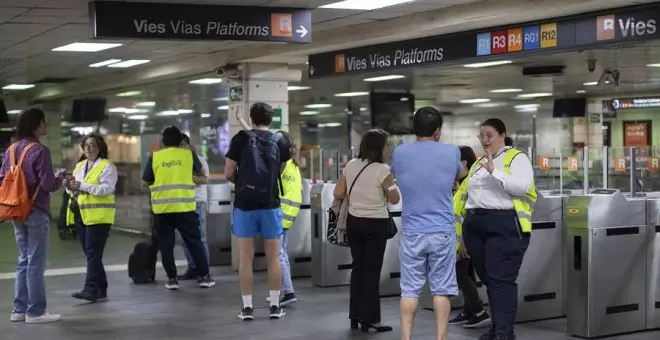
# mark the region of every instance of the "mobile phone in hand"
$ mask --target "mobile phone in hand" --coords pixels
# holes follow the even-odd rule
[[[59,168],[55,173],[55,177],[59,177],[64,175],[67,169],[65,168]]]

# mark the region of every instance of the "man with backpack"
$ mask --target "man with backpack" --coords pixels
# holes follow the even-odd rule
[[[195,184],[206,184],[207,177],[197,156],[191,149],[181,147],[182,133],[177,127],[171,126],[164,129],[162,133],[162,149],[153,153],[149,158],[142,177],[143,181],[149,184],[156,236],[161,254],[161,260],[168,277],[166,288],[170,290],[178,290],[179,286],[174,256],[175,234],[177,229],[191,254],[199,276],[199,288],[209,288],[215,285],[209,274],[209,265],[206,258],[199,226],[199,218],[196,211]]]
[[[265,103],[257,102],[250,109],[250,117],[253,126],[253,130],[242,130],[232,138],[227,154],[224,172],[227,179],[235,184],[235,195],[232,232],[238,239],[240,257],[239,264],[239,277],[243,303],[243,308],[237,317],[248,322],[254,319],[252,293],[254,246],[254,239],[258,232],[263,237],[266,256],[270,306],[269,315],[270,319],[278,319],[284,316],[285,312],[279,304],[280,298],[280,281],[281,271],[279,262],[280,240],[283,231],[282,222],[282,213],[279,196],[283,191],[280,175],[287,161],[291,158],[288,143],[279,135],[268,131],[273,117],[273,108]]]

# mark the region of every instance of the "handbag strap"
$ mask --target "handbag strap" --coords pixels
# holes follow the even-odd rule
[[[373,162],[370,162],[367,164],[359,171],[351,185],[349,190],[348,193],[348,197],[350,200],[350,195],[355,184],[357,180],[362,173],[369,165],[373,164]]]

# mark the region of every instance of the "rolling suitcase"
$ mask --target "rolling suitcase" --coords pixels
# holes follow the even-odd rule
[[[129,276],[135,284],[147,284],[155,281],[156,266],[158,250],[158,245],[155,232],[156,232],[155,227],[153,224],[153,214],[152,217],[152,235],[149,240],[137,243],[135,246],[133,251],[129,257],[128,266],[128,274]]]

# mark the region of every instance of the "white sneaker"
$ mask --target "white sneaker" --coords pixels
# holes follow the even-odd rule
[[[22,322],[26,320],[26,314],[24,313],[19,313],[13,310],[12,311],[10,314],[10,321],[13,322]]]
[[[59,314],[52,314],[48,312],[46,312],[42,315],[37,317],[34,317],[26,316],[25,322],[29,324],[35,324],[50,323],[60,321],[61,317]]]

